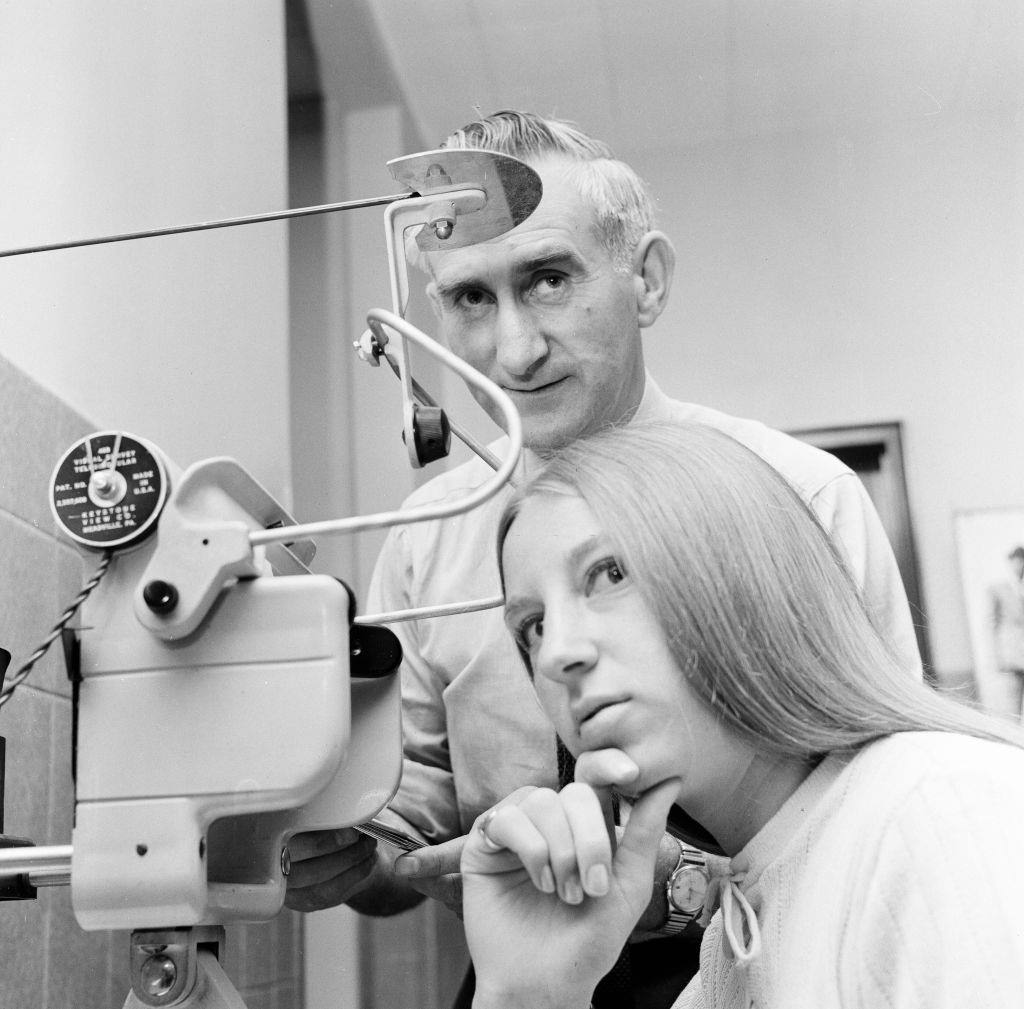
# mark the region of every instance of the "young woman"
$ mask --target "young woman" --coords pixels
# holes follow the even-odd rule
[[[945,698],[901,674],[826,534],[784,480],[745,448],[706,426],[632,425],[587,439],[565,450],[508,508],[499,535],[507,620],[542,705],[577,760],[576,782],[559,792],[524,789],[480,818],[462,857],[466,933],[477,974],[475,1009],[586,1009],[596,982],[608,971],[648,900],[657,845],[673,803],[708,830],[724,853],[712,884],[717,907],[703,940],[700,972],[676,1004],[687,1007],[1001,1007],[1024,1003],[1024,739],[1015,728]],[[611,789],[633,801],[625,831],[614,847],[605,814]]]

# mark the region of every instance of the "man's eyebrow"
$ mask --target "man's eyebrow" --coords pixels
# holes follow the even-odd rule
[[[579,257],[574,249],[567,247],[557,247],[524,259],[514,264],[516,270],[522,273],[533,273],[552,266],[569,262],[579,262]]]
[[[437,295],[444,299],[449,299],[466,290],[484,286],[484,282],[477,279],[472,275],[467,274],[447,281],[435,279],[434,284]]]

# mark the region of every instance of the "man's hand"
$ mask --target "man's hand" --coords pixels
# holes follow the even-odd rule
[[[468,838],[462,836],[440,844],[418,849],[413,852],[400,855],[394,863],[394,872],[420,893],[442,903],[461,919],[462,915],[462,878],[459,869],[462,850]]]
[[[318,910],[344,903],[365,888],[377,865],[376,841],[352,828],[299,833],[288,842],[291,866],[287,880],[286,907],[305,912]]]

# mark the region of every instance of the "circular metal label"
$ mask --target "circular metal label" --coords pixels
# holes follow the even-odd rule
[[[166,469],[159,453],[146,442],[119,430],[93,433],[73,445],[57,464],[51,479],[51,509],[58,524],[65,534],[81,545],[96,549],[122,548],[139,542],[154,529],[169,490]]]

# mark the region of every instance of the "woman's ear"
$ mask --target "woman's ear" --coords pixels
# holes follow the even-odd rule
[[[633,264],[634,280],[637,299],[638,319],[641,328],[649,327],[657,320],[667,303],[675,268],[675,250],[667,236],[658,231],[650,231],[643,236],[634,254]]]

